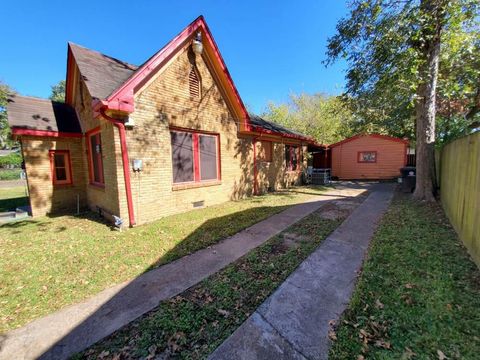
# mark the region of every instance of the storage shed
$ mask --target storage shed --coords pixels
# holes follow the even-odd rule
[[[361,134],[345,139],[330,146],[332,159],[332,175],[341,179],[369,179],[373,180],[382,179],[390,179],[398,177],[400,168],[406,165],[407,155],[408,140],[377,134]]]

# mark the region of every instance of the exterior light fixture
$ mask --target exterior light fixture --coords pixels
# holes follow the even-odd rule
[[[197,55],[201,55],[203,51],[202,36],[200,30],[196,35],[192,43],[192,48],[193,52]]]

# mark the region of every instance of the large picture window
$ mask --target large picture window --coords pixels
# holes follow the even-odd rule
[[[297,146],[289,145],[285,145],[285,161],[286,167],[288,171],[297,171],[299,168],[299,163],[301,159],[300,148]]]
[[[50,158],[52,181],[54,185],[68,185],[73,183],[72,178],[70,155],[70,153],[68,150],[50,150],[49,154]]]
[[[193,182],[206,182],[220,179],[219,158],[219,135],[175,130],[171,132],[172,159],[173,181],[174,184]]]
[[[101,134],[99,130],[95,132],[88,135],[89,151],[89,159],[90,179],[90,183],[96,185],[104,186],[103,156],[102,147]]]

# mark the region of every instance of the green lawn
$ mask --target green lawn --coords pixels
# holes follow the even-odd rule
[[[439,206],[415,202],[408,196],[398,194],[375,235],[369,254],[349,308],[344,315],[337,330],[337,338],[330,352],[330,359],[478,359],[480,352],[480,272],[466,252]]]
[[[291,206],[323,191],[322,187],[303,187],[287,191],[223,204],[164,218],[158,221],[121,232],[113,231],[92,214],[82,217],[67,216],[49,217],[11,223],[0,226],[0,276],[2,283],[0,290],[0,333],[20,326],[34,319],[52,312],[66,305],[78,302],[108,287],[133,278],[151,268],[173,260],[210,245]]]
[[[163,302],[155,309],[74,358],[103,359],[162,358],[198,359],[206,357],[230,335],[286,278],[341,222],[354,209],[344,210],[331,203],[300,221],[230,265],[174,298]],[[338,210],[338,218],[334,220],[322,216],[323,211],[331,213],[333,208]],[[357,204],[363,200],[365,196],[356,197]]]
[[[21,187],[3,188],[0,187],[0,212],[11,211],[16,209],[17,207],[27,205],[28,203],[28,198],[25,193],[25,187]]]

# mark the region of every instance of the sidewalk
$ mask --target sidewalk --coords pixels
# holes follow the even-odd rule
[[[119,329],[133,320],[156,307],[160,302],[180,293],[231,263],[301,219],[319,208],[329,201],[350,196],[357,196],[371,185],[359,186],[347,185],[331,190],[304,203],[293,206],[230,237],[209,248],[201,250],[144,274],[130,281],[105,290],[86,301],[63,309],[57,312],[32,322],[21,328],[0,336],[0,359],[65,359],[74,353],[82,350]]]
[[[338,319],[347,306],[354,287],[357,274],[361,267],[365,253],[378,222],[387,209],[393,195],[394,184],[377,184],[371,195],[322,243],[318,249],[303,262],[300,266],[208,359],[214,360],[227,359],[273,359],[277,360],[288,359],[327,359],[330,342],[328,338],[329,322]]]

